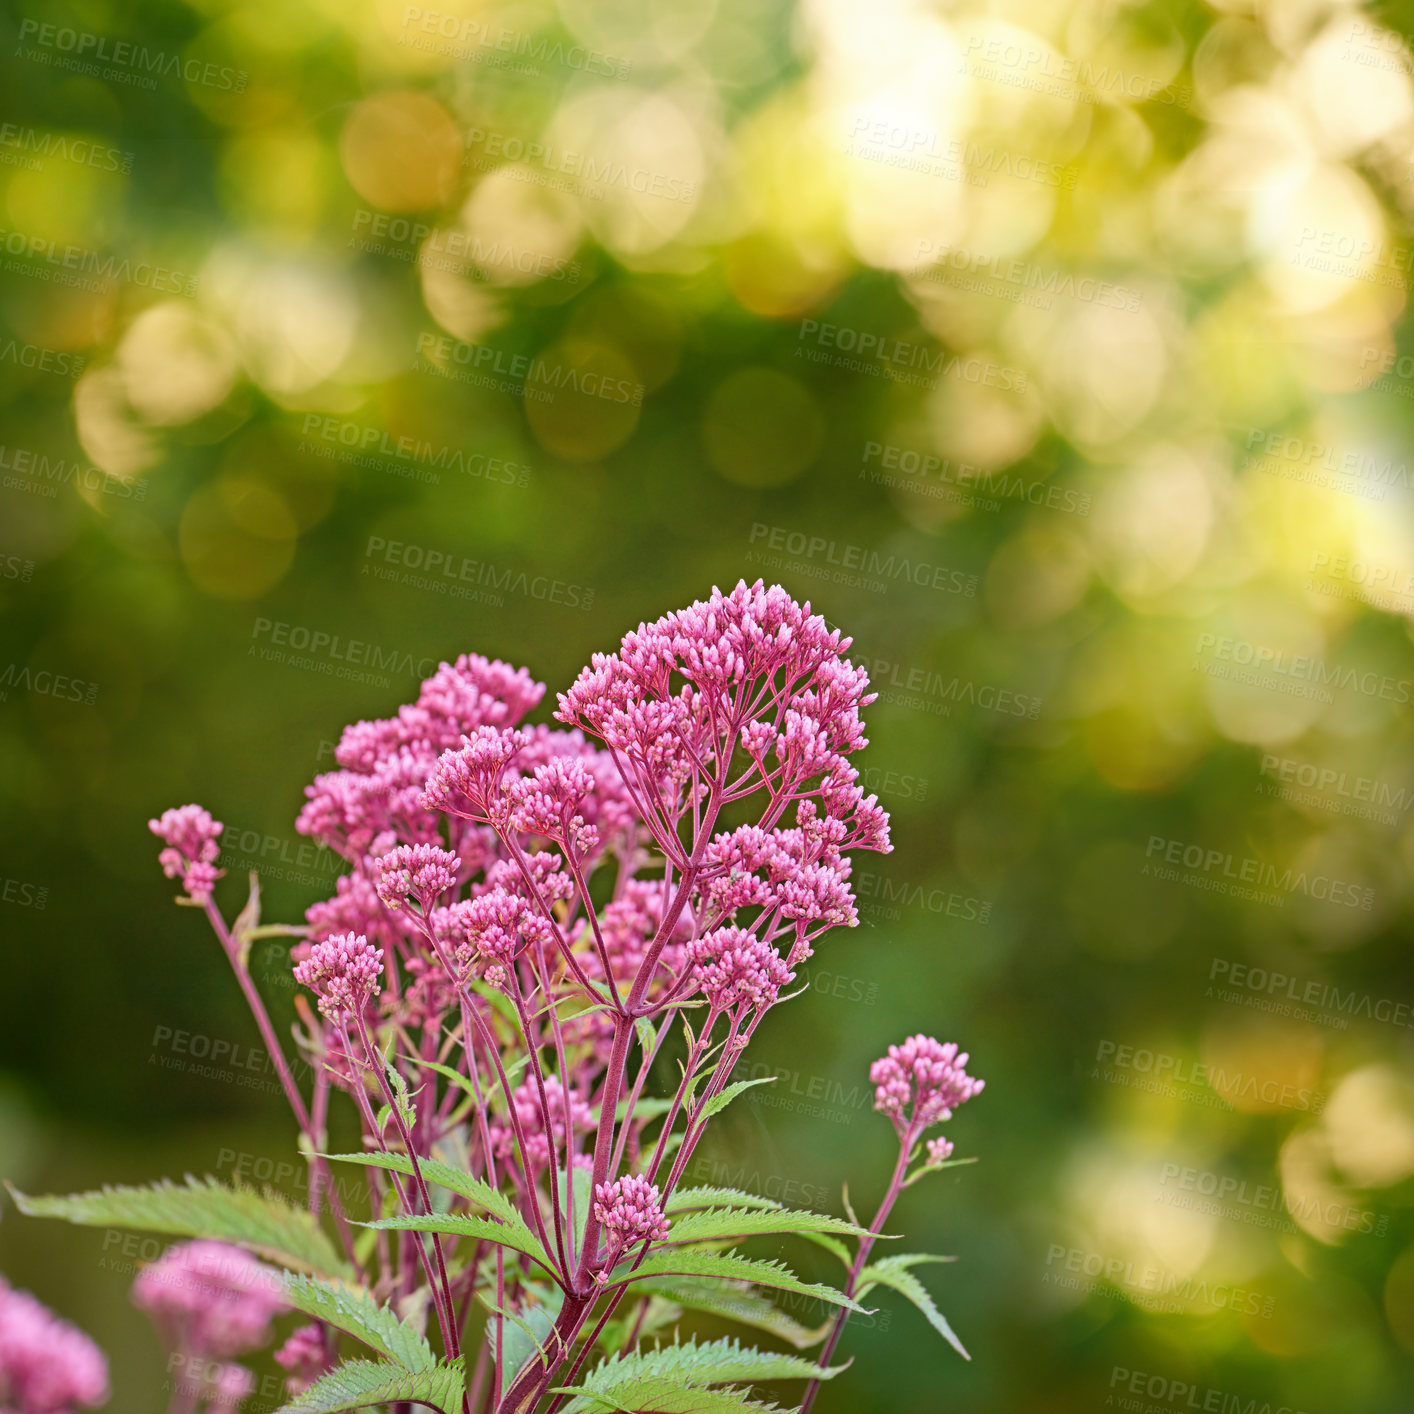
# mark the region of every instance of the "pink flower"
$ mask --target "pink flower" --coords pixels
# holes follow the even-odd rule
[[[687,943],[687,954],[713,1011],[730,1011],[741,1003],[753,1010],[764,1009],[774,1004],[781,988],[793,980],[794,976],[774,948],[745,929],[731,926],[717,929]]]
[[[134,1303],[149,1314],[174,1350],[210,1359],[224,1359],[258,1348],[268,1340],[270,1319],[286,1307],[280,1273],[236,1247],[218,1241],[198,1240],[174,1246],[137,1276],[132,1291]]]
[[[373,861],[379,899],[389,908],[396,911],[405,907],[410,897],[414,899],[425,916],[445,892],[456,887],[458,858],[453,852],[435,846],[420,844],[399,846]]]
[[[159,853],[159,861],[167,878],[181,878],[186,895],[201,904],[209,900],[215,881],[225,873],[214,867],[219,854],[218,839],[224,828],[202,807],[191,804],[182,807],[169,809],[158,819],[150,819],[147,826],[168,846]]]
[[[511,1101],[525,1139],[527,1167],[533,1171],[543,1168],[551,1159],[551,1142],[553,1138],[556,1153],[563,1150],[567,1140],[573,1145],[575,1134],[587,1133],[594,1128],[594,1113],[585,1099],[572,1088],[567,1090],[557,1077],[547,1076],[544,1083],[545,1105],[542,1112],[539,1088],[533,1078],[526,1080],[512,1091]],[[508,1157],[517,1151],[514,1131],[510,1124],[492,1125],[492,1134],[500,1153]],[[546,1134],[544,1120],[546,1110],[550,1119],[550,1135]]]
[[[669,1223],[663,1211],[658,1187],[641,1176],[630,1175],[613,1182],[596,1184],[594,1212],[596,1218],[623,1246],[647,1239],[662,1241],[669,1234]]]
[[[948,1160],[954,1151],[954,1144],[943,1136],[928,1140],[926,1145],[927,1157],[927,1163],[929,1167],[942,1164]]]
[[[287,1392],[292,1395],[300,1394],[331,1368],[332,1363],[320,1325],[307,1324],[297,1328],[274,1356],[275,1362],[290,1373],[286,1381]]]
[[[506,971],[527,945],[548,943],[553,935],[550,925],[544,917],[534,912],[526,898],[503,887],[493,887],[474,898],[462,901],[439,913],[437,920],[454,940],[454,954],[462,968],[478,963],[484,967],[484,979],[492,986],[503,986],[506,980]]]
[[[336,935],[313,945],[308,958],[294,968],[295,980],[316,992],[320,1013],[332,1021],[340,1022],[349,1014],[361,1014],[370,1000],[379,993],[378,979],[382,973],[383,963],[378,951],[360,934],[347,933]]]
[[[959,1053],[956,1043],[943,1044],[919,1033],[899,1045],[890,1045],[887,1055],[872,1064],[869,1077],[876,1087],[875,1109],[888,1114],[901,1135],[950,1119],[954,1109],[983,1090],[985,1082],[965,1074],[968,1053]]]
[[[97,1406],[106,1400],[108,1393],[108,1369],[106,1359],[95,1343],[81,1331],[52,1313],[30,1293],[13,1289],[0,1276],[0,1407],[21,1414],[71,1414],[77,1405]]]

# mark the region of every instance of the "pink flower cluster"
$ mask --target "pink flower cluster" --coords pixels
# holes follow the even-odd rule
[[[739,1005],[748,1010],[762,1010],[774,1004],[781,988],[794,980],[794,975],[772,946],[741,927],[730,926],[717,929],[687,943],[687,952],[713,1013],[734,1011]]]
[[[0,1409],[18,1414],[71,1414],[78,1405],[97,1406],[105,1401],[108,1393],[108,1366],[102,1352],[88,1336],[53,1313],[28,1292],[14,1290],[0,1276]]]
[[[613,1182],[595,1185],[594,1216],[620,1244],[626,1246],[639,1241],[665,1239],[669,1231],[669,1222],[663,1211],[658,1187],[642,1176],[630,1175]]]
[[[214,883],[225,873],[214,866],[220,852],[218,840],[224,828],[201,806],[191,804],[166,810],[160,818],[149,820],[148,827],[167,845],[158,856],[166,877],[182,879],[186,895],[200,904],[209,900]]]
[[[383,969],[383,962],[377,949],[361,934],[346,933],[335,935],[313,945],[308,957],[293,969],[296,980],[316,992],[320,1013],[330,1020],[342,1024],[349,1015],[361,1016],[371,999],[379,993],[378,981]]]
[[[274,1355],[275,1362],[290,1373],[286,1381],[287,1392],[292,1395],[298,1395],[308,1388],[332,1366],[332,1355],[323,1330],[318,1324],[307,1324],[297,1328]]]
[[[237,1247],[217,1241],[197,1240],[172,1246],[162,1257],[142,1270],[133,1284],[133,1302],[149,1314],[173,1350],[210,1359],[226,1359],[256,1349],[268,1340],[270,1320],[285,1307],[281,1274]]]
[[[900,1134],[916,1134],[930,1126],[950,1119],[955,1108],[981,1092],[986,1082],[966,1074],[967,1052],[959,1053],[956,1043],[943,1044],[919,1033],[897,1045],[889,1045],[888,1054],[872,1064],[869,1077],[876,1088],[875,1109],[888,1114]]]

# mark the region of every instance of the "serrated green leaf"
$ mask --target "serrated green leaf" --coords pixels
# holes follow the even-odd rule
[[[715,1115],[721,1111],[743,1092],[758,1085],[772,1082],[779,1077],[771,1076],[751,1080],[739,1081],[729,1085],[705,1103],[702,1109],[700,1118],[705,1119]]]
[[[419,1156],[418,1166],[427,1180],[449,1189],[513,1226],[520,1225],[529,1233],[529,1229],[511,1200],[495,1188],[464,1170],[438,1160]],[[382,1152],[324,1155],[329,1161],[344,1162],[394,1171],[410,1177],[414,1172],[411,1160],[407,1155]]]
[[[523,1253],[553,1275],[558,1275],[556,1267],[536,1237],[522,1224],[519,1228],[491,1219],[459,1214],[405,1214],[380,1219],[361,1225],[384,1230],[429,1232],[488,1241]]]
[[[699,1187],[675,1190],[665,1202],[665,1211],[668,1215],[696,1208],[723,1207],[775,1209],[783,1206],[774,1200],[740,1190],[718,1187]]]
[[[762,1294],[742,1283],[687,1276],[680,1277],[662,1276],[644,1280],[637,1289],[668,1298],[686,1307],[722,1317],[770,1334],[799,1349],[805,1349],[823,1340],[833,1323],[833,1316],[813,1330],[801,1325]]]
[[[458,1366],[440,1362],[431,1371],[411,1372],[395,1364],[357,1360],[343,1363],[279,1409],[275,1414],[332,1414],[398,1402],[411,1402],[432,1407],[446,1414],[460,1414],[464,1385],[462,1372]]]
[[[286,1267],[347,1280],[353,1273],[310,1213],[273,1194],[261,1194],[250,1188],[229,1188],[212,1178],[198,1179],[188,1175],[184,1186],[167,1180],[145,1187],[115,1187],[69,1195],[28,1196],[10,1189],[19,1211],[31,1216],[60,1218],[81,1225],[131,1228],[180,1236],[220,1240],[239,1245]]]
[[[666,1242],[674,1244],[737,1238],[768,1233],[833,1233],[859,1237],[867,1234],[846,1220],[809,1212],[778,1207],[770,1210],[708,1208],[687,1213],[673,1221]]]
[[[493,1302],[481,1298],[489,1310],[507,1316],[509,1322],[503,1329],[502,1344],[501,1393],[503,1397],[528,1359],[537,1352],[543,1352],[545,1341],[553,1328],[561,1308],[563,1296],[558,1288],[552,1288],[547,1300],[533,1305],[523,1305],[519,1313],[499,1312]]]
[[[900,1254],[866,1266],[860,1275],[857,1294],[862,1296],[875,1286],[886,1286],[905,1296],[924,1314],[930,1325],[952,1345],[964,1359],[970,1360],[970,1356],[946,1320],[938,1310],[929,1292],[908,1268],[922,1263],[947,1261],[949,1259],[922,1254]]]
[[[702,1343],[692,1339],[651,1350],[610,1358],[591,1371],[579,1386],[580,1395],[565,1409],[564,1414],[587,1414],[593,1407],[593,1396],[600,1393],[616,1394],[628,1385],[637,1384],[648,1378],[665,1378],[696,1386],[783,1379],[831,1379],[846,1367],[840,1365],[822,1371],[815,1361],[794,1355],[764,1351],[740,1344],[734,1337]]]
[[[388,1306],[379,1304],[366,1289],[323,1282],[303,1275],[286,1275],[285,1298],[291,1306],[356,1338],[375,1351],[413,1372],[425,1372],[435,1368],[437,1361],[425,1338]]]
[[[566,1410],[573,1409],[578,1414],[681,1414],[738,1414],[742,1411],[757,1411],[761,1414],[776,1414],[777,1407],[752,1400],[747,1392],[682,1382],[661,1376],[647,1376],[607,1392],[582,1392]],[[557,1387],[552,1393],[578,1393],[573,1387]]]
[[[855,1311],[865,1310],[855,1301],[829,1285],[808,1283],[801,1280],[780,1263],[747,1258],[734,1253],[724,1254],[661,1250],[652,1254],[632,1272],[610,1279],[611,1284],[629,1284],[650,1276],[667,1275],[721,1277],[794,1292]]]

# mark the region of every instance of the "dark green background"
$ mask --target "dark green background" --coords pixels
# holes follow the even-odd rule
[[[85,469],[42,496],[35,477],[0,493],[0,691],[5,1026],[0,1037],[0,1172],[31,1193],[289,1163],[294,1137],[280,1101],[228,1064],[212,1075],[174,1066],[176,1032],[246,1049],[258,1038],[201,917],[173,906],[145,820],[194,799],[266,851],[266,917],[295,919],[321,892],[292,820],[345,722],[390,713],[417,690],[413,671],[366,683],[261,658],[266,619],[370,643],[413,662],[476,651],[526,665],[554,691],[630,627],[744,577],[778,579],[851,635],[881,681],[862,764],[893,815],[894,854],[861,862],[873,906],[818,951],[808,993],[770,1018],[750,1059],[783,1076],[777,1095],[727,1117],[703,1151],[715,1171],[811,1205],[872,1204],[892,1164],[890,1129],[865,1100],[868,1062],[914,1030],[960,1041],[989,1088],[948,1127],[959,1152],[981,1160],[908,1191],[895,1212],[909,1247],[958,1254],[927,1281],[974,1357],[964,1365],[899,1301],[845,1338],[855,1366],[820,1398],[821,1409],[1019,1414],[1178,1407],[1171,1383],[1310,1414],[1392,1414],[1407,1409],[1414,1336],[1414,1053],[1408,1029],[1363,1017],[1328,1026],[1225,1003],[1209,987],[1213,960],[1264,967],[1367,999],[1409,1000],[1410,708],[1355,687],[1312,709],[1279,673],[1252,687],[1210,677],[1205,632],[1405,682],[1414,675],[1407,598],[1375,604],[1328,568],[1341,555],[1410,574],[1414,551],[1407,485],[1355,475],[1317,486],[1250,458],[1254,428],[1402,467],[1411,383],[1398,374],[1361,391],[1403,335],[1410,118],[1310,149],[1367,195],[1321,204],[1340,239],[1379,219],[1381,252],[1312,291],[1293,285],[1303,215],[1259,230],[1260,163],[1215,178],[1195,157],[1244,132],[1230,105],[1239,86],[1293,112],[1322,21],[1232,16],[1195,6],[1010,13],[1066,54],[1161,76],[1144,102],[1102,92],[1011,111],[1012,90],[901,37],[888,12],[857,16],[857,46],[826,11],[725,4],[679,44],[669,4],[626,18],[608,6],[518,10],[518,32],[566,43],[583,31],[634,65],[623,83],[542,61],[533,75],[447,60],[418,67],[395,48],[401,7],[160,5],[10,12],[0,120],[132,153],[131,175],[46,156],[42,172],[1,166],[6,230],[198,274],[190,300],[115,278],[100,292],[60,288],[9,251],[0,280],[4,444]],[[348,248],[357,213],[397,186],[400,162],[348,169],[362,102],[386,91],[430,96],[459,133],[479,124],[533,136],[596,81],[606,93],[668,91],[705,133],[699,220],[646,250],[603,221],[572,244],[580,278],[502,288],[483,270],[458,277],[497,311],[482,343],[644,385],[641,410],[560,391],[545,403],[412,370],[419,334],[454,332],[408,262]],[[112,1358],[115,1414],[160,1408],[160,1348],[126,1295],[133,1261],[156,1250],[20,1217],[4,1209],[0,1269],[93,1333]],[[845,149],[863,93],[922,94],[984,143],[1066,168],[1061,185],[902,172]],[[879,255],[880,228],[923,229],[938,190],[987,214],[938,241],[1143,291],[1133,323],[1079,295],[1028,307],[1011,279],[910,281]],[[245,94],[164,77],[152,92],[27,58],[23,21],[39,19],[248,72]],[[529,466],[523,488],[444,471],[435,485],[313,456],[301,429],[311,412]],[[1380,1220],[1380,1235],[1206,1218],[1167,1204],[1166,1164],[1333,1200]],[[1145,871],[1155,838],[1374,890],[1369,910],[1288,893],[1279,907]],[[371,575],[371,536],[594,590],[587,609],[508,589],[494,605]],[[153,416],[153,398],[185,371],[179,354],[144,355],[134,322],[163,303],[226,333],[236,351],[226,389],[187,416]],[[935,370],[936,386],[801,356],[817,342],[805,319],[870,333],[888,346],[1026,372],[1026,393]],[[1197,1298],[1175,1313],[1143,1310],[1143,1276],[1079,1293],[1057,1284],[1057,1248],[1253,1291],[1272,1314],[1248,1316]],[[320,330],[355,305],[364,324],[329,375],[293,390],[261,360],[255,331],[307,289],[322,291],[295,322]],[[1308,1096],[1271,1106],[1200,1083],[1153,1095],[1097,1063],[1106,1041],[1242,1072]],[[868,478],[867,442],[907,446],[1009,478],[994,498],[892,488]],[[1346,817],[1338,788],[1300,802],[1273,795],[1266,754],[1379,782],[1398,798],[1393,823]],[[1353,64],[1382,114],[1409,88],[1407,50],[1381,42],[1327,62],[1325,136],[1361,99],[1328,65]],[[380,208],[447,226],[480,174],[457,165],[433,202],[411,195]],[[277,950],[257,964],[282,1028],[293,1014]],[[43,669],[97,686],[92,706],[34,689]],[[883,563],[883,592],[831,578],[835,560]],[[87,359],[80,379],[19,361],[27,346]],[[761,564],[773,528],[831,546]],[[986,687],[1039,703],[1034,717],[958,700]],[[1160,1376],[1154,1398],[1122,1405],[1119,1369]],[[949,8],[956,59],[979,17]],[[947,95],[971,82],[969,129]],[[234,876],[217,893],[229,913],[244,896]],[[1046,505],[1036,485],[1088,498]],[[413,131],[407,162],[433,161]]]

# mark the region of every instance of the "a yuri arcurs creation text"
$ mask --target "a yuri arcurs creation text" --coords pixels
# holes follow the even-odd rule
[[[309,1166],[308,1206],[208,1180],[15,1201],[27,1212],[189,1238],[139,1274],[134,1293],[169,1345],[173,1411],[234,1411],[254,1380],[236,1358],[276,1338],[273,1322],[296,1317],[275,1358],[289,1373],[285,1414],[420,1406],[452,1414],[700,1414],[767,1407],[755,1384],[804,1381],[801,1411],[842,1367],[831,1364],[848,1316],[881,1286],[905,1295],[957,1350],[963,1350],[915,1270],[938,1259],[877,1244],[900,1190],[951,1161],[951,1142],[924,1134],[982,1089],[955,1046],[914,1035],[873,1065],[876,1105],[894,1124],[900,1152],[873,1222],[795,1210],[747,1191],[684,1186],[683,1176],[709,1122],[755,1081],[731,1079],[756,1030],[829,929],[856,924],[849,852],[889,850],[888,819],[847,758],[866,744],[860,712],[873,699],[841,636],[780,588],[756,582],[639,627],[560,694],[552,724],[525,725],[545,691],[526,671],[471,655],[443,665],[393,718],[348,726],[332,771],[310,785],[298,828],[338,852],[351,867],[300,927],[260,923],[258,887],[232,923],[214,901],[222,826],[197,805],[155,819],[163,866],[212,923],[279,1069]],[[318,1004],[300,995],[294,1040],[314,1080],[302,1093],[249,971],[251,946],[268,937],[294,937],[293,974]],[[811,1241],[841,1263],[838,1285],[812,1282],[742,1246],[763,1235]],[[350,1106],[363,1138],[357,1153],[329,1152],[330,1102]],[[0,1406],[53,1414],[72,1405],[27,1402],[0,1344]],[[753,1330],[761,1345],[687,1335],[694,1319],[728,1319]],[[814,1329],[785,1308],[819,1311]],[[73,1392],[100,1391],[96,1373]]]

